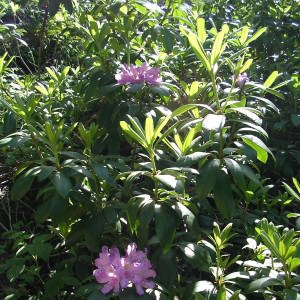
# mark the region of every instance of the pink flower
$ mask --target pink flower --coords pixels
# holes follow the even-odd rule
[[[137,244],[133,243],[128,245],[126,253],[127,253],[125,259],[129,266],[130,270],[132,276],[131,281],[135,284],[137,293],[139,296],[144,294],[143,288],[149,288],[154,289],[154,282],[148,278],[154,278],[156,275],[155,271],[153,270],[150,262],[146,256],[146,252],[140,251],[136,251],[136,245]]]
[[[116,81],[117,79],[118,84],[126,84],[124,85],[143,83],[147,83],[151,85],[158,84],[162,81],[159,75],[160,71],[160,68],[154,68],[150,67],[145,61],[141,66],[130,65],[130,66],[126,65],[126,64],[121,66],[121,68],[120,72],[115,75]]]
[[[102,247],[102,251],[99,255],[99,258],[94,261],[97,268],[93,273],[98,283],[105,284],[101,290],[105,294],[113,290],[114,293],[119,293],[120,289],[126,288],[130,283],[134,284],[138,295],[144,295],[144,288],[149,288],[153,289],[155,285],[152,279],[157,275],[152,268],[150,261],[146,258],[146,251],[137,251],[137,247],[135,243],[132,243],[128,245],[125,257],[120,257],[119,251],[115,246],[109,250],[106,246]]]
[[[120,289],[120,275],[122,267],[121,267],[119,250],[114,246],[110,251],[107,246],[103,246],[101,254],[100,252],[99,258],[95,260],[95,264],[97,268],[93,273],[98,283],[106,283],[101,290],[104,295],[112,290],[116,293],[118,293]]]
[[[248,78],[247,73],[241,73],[243,74],[239,74],[237,79],[237,83],[240,89],[242,89],[244,87],[245,83],[249,81],[249,76]]]

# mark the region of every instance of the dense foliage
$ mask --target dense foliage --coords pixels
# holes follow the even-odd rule
[[[73,0],[30,1],[26,0],[0,0],[0,147],[1,151],[0,262],[0,299],[7,299],[223,299],[300,299],[300,214],[299,210],[300,120],[300,31],[300,6],[297,0],[238,1],[222,0],[217,1]]]

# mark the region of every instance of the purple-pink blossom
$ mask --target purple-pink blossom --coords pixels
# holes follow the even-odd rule
[[[242,89],[244,87],[245,83],[249,81],[249,76],[248,78],[247,73],[241,73],[243,74],[239,74],[237,79],[237,83],[240,89]]]
[[[107,246],[103,246],[98,258],[95,261],[96,270],[94,270],[93,274],[98,282],[104,285],[101,290],[104,294],[111,292],[119,293],[121,289],[128,287],[131,284],[135,284],[137,295],[144,295],[144,289],[150,288],[153,289],[154,285],[153,279],[156,275],[155,271],[152,268],[151,262],[147,259],[147,255],[146,251],[137,250],[135,242],[128,245],[125,256],[121,258],[118,248],[113,247],[109,250]]]
[[[161,82],[161,78],[159,74],[160,72],[160,68],[150,67],[145,61],[141,66],[131,65],[129,66],[125,64],[121,66],[121,68],[119,72],[115,75],[115,79],[117,80],[118,84],[126,84],[124,85],[143,83],[147,83],[151,85],[159,84]]]

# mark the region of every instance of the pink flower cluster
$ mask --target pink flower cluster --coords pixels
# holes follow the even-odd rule
[[[145,62],[141,66],[129,65],[131,66],[125,65],[127,64],[121,66],[121,68],[120,72],[115,75],[116,81],[117,79],[118,84],[126,84],[124,85],[143,83],[147,83],[151,85],[158,84],[161,82],[161,77],[159,76],[160,70],[160,68],[155,68],[151,67]]]
[[[101,291],[104,294],[109,293],[112,289],[114,293],[119,293],[121,289],[128,287],[129,284],[135,284],[137,295],[143,295],[144,291],[143,288],[147,288],[154,289],[154,283],[152,279],[157,275],[152,268],[150,261],[146,258],[146,251],[137,251],[137,247],[135,243],[128,244],[125,257],[121,257],[118,248],[114,247],[110,249],[106,246],[103,246],[98,258],[95,261],[96,270],[92,273],[98,282],[104,285]]]
[[[237,83],[240,89],[242,89],[244,87],[245,83],[249,81],[249,76],[248,78],[247,73],[241,73],[243,74],[239,74],[237,79]]]

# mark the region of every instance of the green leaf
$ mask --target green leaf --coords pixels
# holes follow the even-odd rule
[[[202,280],[193,284],[193,287],[191,287],[194,293],[198,292],[202,292],[211,293],[214,289],[215,291],[215,287],[213,283],[209,281],[203,280]],[[205,299],[207,299],[206,297]]]
[[[243,73],[244,72],[248,69],[249,69],[249,68],[251,65],[253,61],[253,59],[248,59],[242,67],[239,72],[239,73]]]
[[[228,109],[228,111],[234,111],[246,116],[248,118],[257,124],[260,125],[262,124],[262,119],[255,113],[259,113],[257,111],[252,109],[248,107],[236,107]]]
[[[12,111],[8,111],[4,114],[3,121],[3,133],[5,136],[13,133],[16,132],[17,126],[17,121],[15,115]]]
[[[226,290],[224,286],[221,286],[218,291],[217,294],[216,299],[219,300],[226,300]]]
[[[281,299],[290,300],[300,300],[300,292],[299,294],[296,290],[292,289],[285,289],[283,292],[283,298]]]
[[[200,44],[198,40],[196,35],[190,32],[188,35],[188,39],[191,46],[193,50],[196,55],[200,60],[203,64],[209,73],[211,70],[211,66],[209,62],[205,52],[203,48],[202,44]]]
[[[66,66],[63,70],[61,74],[60,79],[61,80],[69,73],[70,67],[71,66]]]
[[[196,223],[195,216],[192,211],[191,211],[185,206],[179,202],[178,201],[175,205],[175,210],[179,216],[189,228],[193,228],[191,227]]]
[[[199,84],[201,84],[197,81],[193,81],[190,87],[188,94],[188,96],[193,97],[198,95],[199,91]]]
[[[249,31],[249,27],[248,26],[244,26],[242,29],[240,38],[239,39],[241,45],[242,45],[246,42],[248,35]]]
[[[191,128],[185,138],[184,142],[182,146],[182,152],[185,154],[189,149],[194,138],[196,131],[196,129],[195,128]]]
[[[31,244],[26,247],[29,253],[32,255],[42,259],[46,262],[48,262],[50,254],[53,248],[51,244],[47,243],[35,243]]]
[[[297,194],[289,185],[284,182],[283,183],[283,184],[287,192],[296,200],[300,202],[300,195]]]
[[[178,165],[181,166],[191,166],[196,163],[203,159],[204,158],[210,155],[210,153],[204,152],[193,152],[193,153],[179,157],[179,158],[177,161]]]
[[[175,252],[171,249],[168,253],[162,254],[159,255],[158,266],[158,278],[163,284],[168,286],[172,286],[173,283],[176,282],[177,278],[176,257]]]
[[[47,96],[49,96],[48,90],[46,88],[43,84],[39,83],[35,86],[36,89],[44,95]]]
[[[271,153],[271,152],[267,146],[258,138],[256,136],[250,135],[244,135],[246,136],[242,136],[242,138],[243,142],[249,146],[254,150],[256,151],[257,155],[257,159],[264,163],[266,163],[268,158],[268,153],[272,154]]]
[[[27,193],[30,189],[34,180],[35,177],[33,176],[22,176],[21,174],[21,176],[17,178],[17,179],[14,183],[11,192],[11,196],[13,200],[19,200],[23,198]]]
[[[300,185],[298,180],[294,177],[293,176],[292,180],[294,184],[294,185],[296,188],[299,194],[300,192]]]
[[[205,116],[202,123],[202,127],[207,130],[212,131],[219,131],[224,127],[226,119],[226,117],[225,115],[221,115],[209,114]]]
[[[228,177],[224,172],[219,170],[217,173],[215,186],[214,187],[215,202],[218,209],[222,215],[222,216],[226,218],[230,218],[232,215],[235,207],[230,182]]]
[[[40,171],[38,175],[38,180],[41,181],[42,181],[49,177],[56,169],[55,167],[49,166],[40,166]]]
[[[224,37],[225,33],[224,30],[221,30],[217,35],[216,37],[212,48],[210,61],[211,65],[215,65],[219,58],[222,53],[222,49]]]
[[[243,171],[239,163],[234,160],[230,158],[224,158],[225,163],[228,169],[233,177],[234,182],[242,189],[246,186],[246,184]]]
[[[266,80],[263,85],[267,88],[269,88],[274,82],[278,76],[278,71],[273,71]]]
[[[174,212],[169,206],[165,205],[156,205],[155,210],[155,229],[164,253],[168,252],[172,245],[176,230],[176,217]]]
[[[15,265],[8,269],[7,274],[6,272],[7,278],[10,280],[8,281],[12,281],[15,280],[18,276],[24,272],[25,268],[25,264],[23,263],[19,263]]]
[[[200,174],[197,179],[197,192],[198,196],[202,199],[206,197],[212,190],[216,183],[217,171],[219,168],[220,164],[220,160],[218,159],[214,159],[210,161],[200,169]]]
[[[124,121],[121,121],[120,123],[121,129],[135,141],[139,143],[139,144],[145,148],[147,148],[147,144],[145,143],[145,139],[138,134],[138,133],[134,131],[130,125]]]
[[[205,42],[207,34],[206,35],[205,23],[205,19],[201,18],[198,18],[197,21],[197,32],[199,39],[202,44]]]
[[[296,257],[295,258],[291,258],[293,259],[289,262],[289,268],[291,272],[293,271],[300,266],[300,258]]]
[[[183,242],[179,244],[179,247],[186,257],[189,263],[193,266],[199,268],[199,270],[206,271],[204,272],[209,272],[209,268],[211,265],[212,261],[209,250],[205,247],[204,246],[192,243]]]
[[[170,90],[167,86],[163,85],[156,85],[158,86],[153,86],[151,87],[151,91],[155,94],[157,94],[161,96],[169,96],[170,94]]]
[[[58,81],[58,78],[56,74],[51,68],[47,67],[46,68],[47,72],[49,73],[52,78],[56,81]]]
[[[154,125],[152,116],[148,116],[146,119],[145,124],[145,131],[146,141],[148,145],[151,145],[152,141],[152,139],[154,132]]]
[[[177,180],[176,177],[175,177],[171,175],[166,175],[158,174],[160,175],[155,175],[155,178],[168,187],[175,190],[179,192],[182,191],[183,187],[182,182],[181,180]]]
[[[267,27],[265,27],[258,29],[258,30],[251,38],[247,40],[245,44],[246,46],[257,39],[258,38],[267,30]]]
[[[185,104],[187,105],[183,105],[178,108],[172,112],[172,117],[176,117],[182,115],[184,113],[197,107],[197,105],[193,104]]]
[[[162,130],[166,125],[170,119],[171,117],[172,116],[168,116],[160,118],[154,130],[154,131],[151,143],[155,143],[154,142],[158,136],[160,136]]]
[[[56,172],[54,176],[54,184],[57,191],[60,196],[64,198],[67,196],[72,187],[72,185],[70,179],[60,172]]]
[[[274,278],[268,277],[264,277],[266,278],[260,278],[251,282],[248,287],[248,292],[251,292],[261,290],[271,286],[277,285],[281,285],[281,284],[280,280]]]
[[[143,130],[143,128],[141,124],[138,119],[139,118],[132,117],[131,115],[127,115],[128,119],[130,120],[131,124],[136,132],[137,132],[138,135],[143,138],[144,141],[146,139],[145,134]]]
[[[267,92],[283,100],[285,100],[285,96],[284,95],[273,88],[266,88],[266,92]]]

